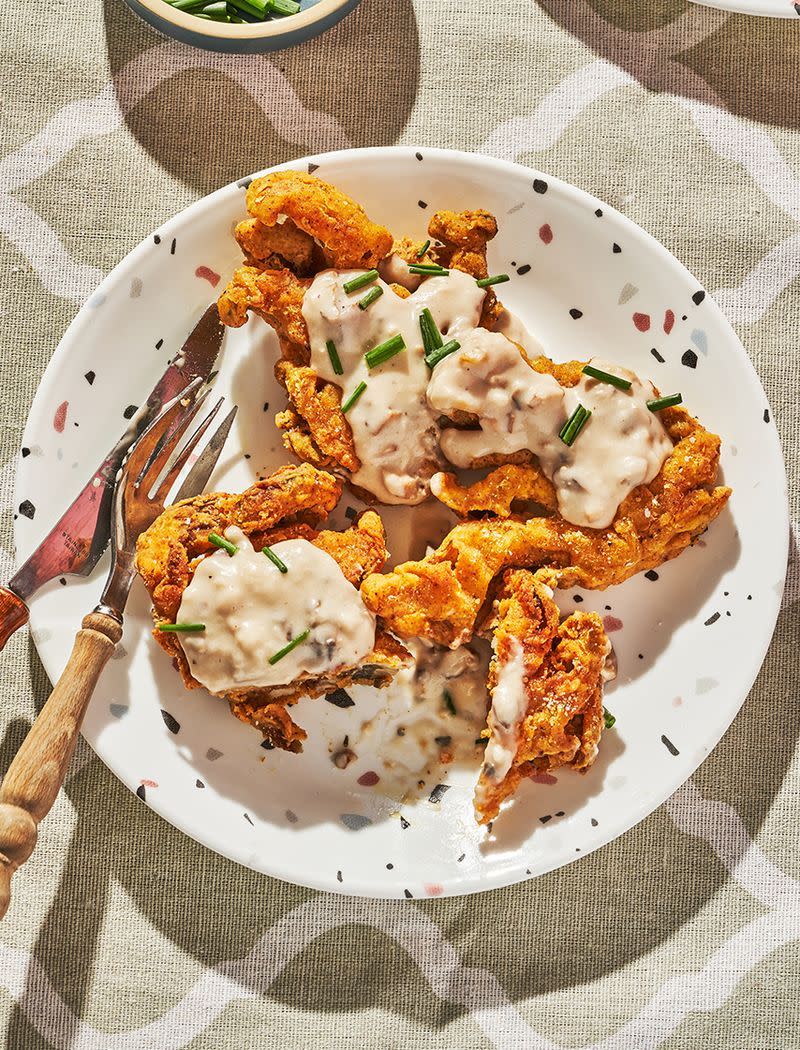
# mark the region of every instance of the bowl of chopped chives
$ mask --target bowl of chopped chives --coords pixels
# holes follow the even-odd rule
[[[278,50],[302,43],[330,28],[354,9],[360,0],[126,0],[130,7],[142,18],[164,34],[203,49],[236,53],[249,53]]]

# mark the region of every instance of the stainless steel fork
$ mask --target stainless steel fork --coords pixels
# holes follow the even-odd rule
[[[158,517],[195,448],[209,429],[222,404],[221,399],[181,447],[181,441],[205,399],[196,397],[202,381],[198,379],[168,405],[135,444],[122,470],[115,489],[112,532],[112,565],[98,606],[84,618],[67,665],[0,784],[0,920],[6,913],[10,897],[10,879],[16,869],[28,859],[37,841],[39,823],[49,811],[61,787],[86,708],[100,675],[122,634],[123,613],[135,572],[136,539]],[[219,457],[236,412],[235,406],[227,415],[186,477],[176,497],[185,498],[202,491]]]

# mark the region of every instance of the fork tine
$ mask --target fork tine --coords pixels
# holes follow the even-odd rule
[[[144,473],[148,468],[154,452],[162,447],[164,438],[174,424],[182,419],[183,415],[194,408],[194,402],[186,403],[187,398],[192,399],[202,383],[202,379],[198,377],[189,384],[162,412],[147,428],[134,446],[124,466],[124,473],[128,478],[135,479],[134,484],[138,485],[142,481]]]
[[[221,397],[216,404],[196,428],[170,467],[154,494],[153,499],[164,503],[178,476],[188,461],[191,454],[206,432],[215,418],[225,399]],[[175,449],[175,444],[172,444],[171,448]]]
[[[205,391],[192,402],[184,406],[184,410],[167,430],[157,444],[136,484],[144,488],[145,493],[149,492],[170,460],[178,445],[192,422],[201,410],[209,391]]]
[[[203,491],[219,459],[238,410],[238,406],[234,406],[230,411],[210,439],[200,456],[187,475],[172,502],[177,503],[184,499],[189,498]]]

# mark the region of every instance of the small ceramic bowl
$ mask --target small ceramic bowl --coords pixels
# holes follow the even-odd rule
[[[176,10],[164,0],[126,0],[132,10],[154,27],[166,35],[199,48],[230,53],[251,53],[279,50],[302,43],[326,31],[352,11],[361,0],[302,0],[302,8],[298,14],[259,23],[231,24],[201,19],[187,12]]]

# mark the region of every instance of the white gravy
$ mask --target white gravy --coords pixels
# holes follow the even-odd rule
[[[444,339],[460,338],[478,323],[485,292],[477,286],[474,278],[453,269],[447,277],[429,277],[405,300],[381,280],[348,295],[342,285],[361,271],[347,272],[328,270],[318,274],[304,296],[302,312],[307,326],[311,350],[311,366],[319,376],[341,387],[343,403],[363,380],[367,388],[347,414],[361,466],[351,479],[386,504],[416,504],[427,498],[430,478],[442,465],[436,416],[425,399],[430,371],[426,365],[418,317],[424,308],[429,308]],[[363,354],[399,333],[403,336],[407,349],[370,371]],[[334,341],[343,369],[343,376],[335,375],[326,346],[327,339]],[[383,295],[362,312],[357,303],[373,287],[382,287]]]
[[[202,560],[183,595],[177,623],[205,623],[205,632],[178,634],[193,676],[212,693],[288,684],[304,674],[315,676],[357,663],[374,648],[375,619],[364,605],[358,590],[347,581],[333,557],[302,538],[278,542],[271,548],[289,569],[285,575],[260,551],[255,551],[241,529],[229,526],[224,536],[239,548],[232,557],[222,549]],[[310,636],[272,666],[269,659],[308,628]]]
[[[476,329],[461,337],[461,349],[443,360],[434,371],[428,389],[428,402],[436,412],[449,416],[458,410],[478,416],[479,430],[446,429],[441,435],[441,448],[448,460],[459,467],[467,467],[479,457],[528,449],[536,455],[544,473],[554,484],[560,513],[568,522],[593,528],[609,526],[621,502],[636,486],[653,480],[673,446],[657,414],[649,411],[646,402],[656,396],[651,383],[643,383],[635,374],[614,364],[592,359],[594,366],[632,382],[628,392],[583,375],[575,387],[563,389],[552,376],[538,373],[527,364],[516,346],[501,334]],[[593,412],[572,446],[564,445],[558,433],[579,403]]]
[[[525,669],[523,647],[514,640],[512,658],[502,664],[492,696],[491,710],[492,716],[492,731],[486,747],[482,775],[494,784],[501,782],[509,772],[518,748],[521,723],[527,712],[528,703],[524,674]]]

